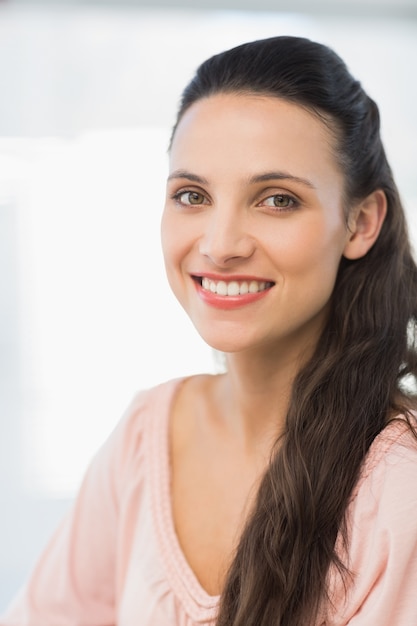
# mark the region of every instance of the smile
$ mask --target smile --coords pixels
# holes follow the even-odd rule
[[[198,294],[204,303],[217,309],[230,310],[238,309],[254,303],[266,297],[270,290],[275,284],[274,282],[265,280],[257,280],[251,277],[236,277],[231,280],[217,279],[213,277],[193,275],[192,276]]]
[[[240,295],[255,294],[266,290],[273,286],[272,282],[252,280],[247,280],[237,281],[238,280],[227,281],[221,280],[217,281],[204,277],[200,279],[200,283],[203,289],[219,296],[229,296],[235,297]]]

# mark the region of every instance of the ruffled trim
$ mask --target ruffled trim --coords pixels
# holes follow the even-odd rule
[[[185,558],[180,546],[175,530],[172,512],[171,493],[171,476],[169,452],[169,419],[175,395],[184,379],[176,379],[155,389],[156,399],[152,413],[149,417],[150,421],[148,430],[150,437],[148,448],[148,466],[151,483],[151,490],[152,512],[159,549],[167,574],[167,581],[177,599],[181,602],[185,611],[192,620],[198,623],[210,623],[215,619],[218,609],[219,596],[211,596],[203,589]]]

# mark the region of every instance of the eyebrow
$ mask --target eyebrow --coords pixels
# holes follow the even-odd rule
[[[312,189],[316,188],[310,180],[290,174],[286,172],[278,171],[270,171],[252,176],[249,180],[249,184],[253,184],[277,180],[287,180],[304,185]],[[185,170],[180,169],[171,173],[168,177],[168,181],[176,179],[186,179],[201,184],[208,184],[208,180],[198,175],[192,173]]]
[[[252,184],[263,182],[266,182],[274,180],[289,180],[301,184],[310,188],[315,189],[315,186],[310,180],[290,174],[286,172],[276,171],[272,171],[261,174],[252,176],[249,181]]]
[[[173,172],[168,176],[168,181],[176,179],[187,179],[194,182],[202,184],[208,184],[208,180],[195,174],[189,172],[185,170],[180,169]]]

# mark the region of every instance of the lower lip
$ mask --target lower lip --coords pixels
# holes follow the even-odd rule
[[[237,296],[222,296],[205,289],[196,281],[195,285],[200,298],[207,304],[217,309],[230,310],[240,308],[260,300],[266,296],[270,290],[270,288],[254,293],[249,293]]]

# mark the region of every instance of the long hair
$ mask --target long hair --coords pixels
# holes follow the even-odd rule
[[[347,546],[349,541],[345,513],[364,458],[373,440],[393,416],[402,413],[407,416],[414,399],[408,383],[417,374],[417,357],[415,345],[415,324],[417,313],[417,269],[411,253],[403,209],[380,137],[378,107],[348,71],[342,60],[329,48],[303,38],[276,37],[242,45],[210,58],[199,67],[195,76],[183,93],[176,124],[193,103],[216,93],[258,93],[283,99],[304,107],[321,118],[336,138],[335,157],[345,173],[344,202],[346,211],[378,188],[387,196],[388,212],[377,241],[364,257],[353,261],[342,258],[330,304],[330,312],[314,354],[295,379],[287,413],[285,431],[272,455],[270,463],[261,483],[254,508],[240,539],[222,594],[217,626],[303,626],[313,624],[327,599],[326,583],[330,566],[336,567],[344,581],[349,571],[334,548],[339,533]]]

